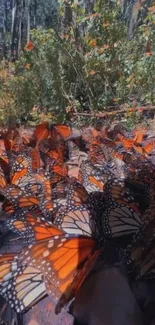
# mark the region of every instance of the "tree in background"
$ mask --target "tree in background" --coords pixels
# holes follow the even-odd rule
[[[17,36],[10,38],[15,47],[9,57],[9,46],[7,46],[7,58],[11,57],[13,62],[3,60],[0,66],[0,93],[1,97],[0,108],[6,115],[14,114],[14,118],[20,120],[23,116],[30,120],[32,115],[37,119],[38,112],[43,118],[44,113],[48,113],[57,120],[62,121],[66,116],[66,112],[72,111],[77,112],[102,112],[110,107],[116,108],[125,105],[132,108],[133,102],[138,106],[145,104],[155,104],[155,93],[154,89],[155,79],[154,75],[155,63],[155,35],[154,31],[155,21],[155,6],[147,7],[148,14],[145,19],[141,18],[146,9],[147,2],[143,1],[140,7],[138,1],[138,23],[132,38],[128,34],[128,22],[122,18],[122,7],[118,0],[100,0],[76,3],[67,1],[60,3],[60,7],[49,0],[44,2],[37,0],[26,1],[22,0],[12,11],[14,15],[14,29]],[[53,17],[52,9],[56,13]],[[11,95],[7,101],[7,94]],[[24,10],[20,10],[20,20],[19,16],[19,8]]]
[[[47,29],[55,26],[56,28],[58,18],[59,6],[58,2],[55,0],[0,0],[0,57],[10,58],[11,60],[15,60],[19,58],[20,52],[21,50],[30,39],[30,29],[41,27]]]
[[[19,58],[20,52],[21,50],[30,39],[30,30],[42,27],[43,29],[53,28],[57,29],[59,25],[60,17],[59,13],[60,5],[64,7],[63,13],[64,11],[63,17],[61,17],[61,27],[65,34],[65,25],[71,23],[73,17],[72,16],[71,5],[77,2],[87,15],[93,13],[95,2],[95,0],[80,0],[75,2],[74,0],[60,0],[60,2],[56,0],[0,0],[0,58],[8,58],[15,60]],[[139,14],[143,20],[147,13],[147,8],[151,5],[151,0],[147,0],[143,12],[140,11],[141,5],[146,0],[118,0],[122,13],[121,20],[125,19],[128,24],[128,35],[129,39],[133,38],[134,31],[139,20],[140,23]],[[113,2],[112,0],[108,2],[113,6]],[[106,5],[106,0],[102,1]]]

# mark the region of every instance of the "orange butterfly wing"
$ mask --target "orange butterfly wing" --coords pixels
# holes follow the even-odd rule
[[[28,155],[23,153],[24,154],[20,154],[16,157],[15,155],[15,157],[11,155],[10,156],[10,166],[11,164],[10,179],[11,183],[17,185],[19,184],[22,178],[32,173],[32,163],[31,159]]]
[[[45,122],[37,126],[34,132],[34,137],[35,137],[37,141],[37,145],[39,145],[40,142],[48,137],[50,132],[49,131],[49,123],[47,122]]]
[[[41,210],[45,217],[49,216],[51,220],[52,218],[52,213],[54,209],[54,204],[52,198],[52,191],[51,182],[50,180],[45,178],[40,175],[36,177],[38,178],[38,177],[42,178],[43,186],[42,196],[39,203],[40,210]]]
[[[9,185],[3,189],[0,189],[0,192],[11,204],[13,206],[16,208],[31,208],[35,206],[38,206],[39,202],[39,201],[36,197],[30,196],[29,196],[22,191],[21,189],[14,185]]]
[[[95,241],[89,237],[83,236],[76,236],[64,234],[65,235],[59,236],[51,237],[51,239],[41,241],[27,248],[23,249],[19,256],[19,261],[23,266],[28,265],[32,267],[38,268],[43,274],[46,287],[48,293],[58,301],[56,309],[56,313],[59,313],[64,305],[68,303],[74,296],[77,291],[83,282],[90,270],[100,251],[95,249]]]
[[[0,187],[3,188],[7,185],[7,182],[3,171],[0,165]]]
[[[121,141],[123,145],[125,148],[126,149],[128,150],[132,148],[134,143],[134,140],[132,139],[125,138],[124,136],[120,135],[118,135],[118,137]]]
[[[155,141],[150,142],[152,143],[147,144],[144,148],[144,151],[148,156],[151,152],[155,147]]]
[[[5,254],[0,256],[0,293],[8,302],[12,308],[14,308],[18,313],[28,309],[33,306],[37,302],[46,295],[46,290],[45,285],[43,281],[43,276],[41,272],[36,268],[28,266],[30,265],[24,267],[18,263],[18,256],[15,254]]]
[[[3,203],[3,211],[4,211],[9,214],[11,214],[15,212],[15,209],[12,203],[7,200]]]
[[[123,154],[118,152],[113,152],[112,155],[112,157],[120,160],[123,161]]]
[[[51,226],[48,222],[44,222],[42,221],[40,216],[37,216],[37,214],[27,212],[22,218],[22,220],[18,219],[19,218],[14,218],[7,220],[5,224],[7,228],[20,236],[24,237],[29,243],[34,243],[34,242],[50,238],[57,235],[62,235],[64,232],[54,226]]]
[[[103,191],[103,189],[104,185],[102,181],[97,180],[94,176],[90,175],[89,177],[88,175],[88,181],[96,186],[99,190]]]
[[[71,128],[67,126],[62,124],[55,124],[54,127],[57,131],[64,139],[69,137],[72,133],[71,129],[69,129]]]
[[[31,155],[32,159],[32,168],[33,172],[37,172],[37,171],[41,166],[40,154],[38,149],[36,148],[35,147],[32,151]]]
[[[66,165],[62,166],[61,166],[57,164],[53,166],[52,169],[53,172],[61,176],[67,176],[68,169]]]
[[[48,153],[47,153],[49,157],[50,157],[57,161],[59,159],[59,155],[57,150],[51,149],[53,150],[48,151]]]
[[[134,143],[133,148],[134,150],[141,154],[145,153],[144,152],[143,147],[139,146],[141,145],[135,144]]]
[[[77,207],[76,207],[68,211],[68,209],[64,210],[62,213],[58,213],[54,220],[54,225],[55,225],[60,228],[66,233],[70,234],[74,234],[90,236],[91,237],[95,230],[96,226],[96,224],[94,218],[92,218],[92,212],[94,216],[94,210],[93,212],[89,209],[82,205]]]
[[[122,139],[122,142],[124,146],[127,150],[132,148],[134,143],[135,142],[131,139]]]
[[[134,133],[134,142],[137,143],[142,143],[143,139],[146,134],[146,131],[141,129],[137,130],[139,129],[135,130],[134,129],[133,135]]]

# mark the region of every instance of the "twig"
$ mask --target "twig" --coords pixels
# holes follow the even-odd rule
[[[130,109],[122,109],[110,112],[98,113],[94,114],[96,113],[73,113],[73,116],[78,116],[76,115],[81,116],[95,117],[99,117],[103,118],[101,117],[113,116],[118,114],[129,113],[133,113],[138,111],[138,108],[132,108]],[[151,110],[153,111],[155,110],[155,106],[150,106],[144,107],[146,106],[140,106],[139,109],[141,109],[143,111]]]

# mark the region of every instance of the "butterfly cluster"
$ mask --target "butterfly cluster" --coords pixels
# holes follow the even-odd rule
[[[155,223],[154,219],[155,197],[155,166],[151,163],[150,156],[155,147],[155,141],[148,140],[147,130],[137,129],[130,133],[125,132],[122,128],[117,126],[110,130],[105,129],[85,128],[79,131],[66,125],[43,123],[35,128],[31,133],[23,133],[16,129],[9,130],[1,134],[0,145],[0,197],[2,204],[2,209],[0,219],[2,237],[6,234],[12,234],[22,242],[22,248],[8,253],[4,246],[0,256],[0,294],[17,313],[24,313],[47,295],[55,302],[55,312],[57,313],[73,299],[100,256],[107,253],[108,246],[114,245],[122,254],[130,279],[155,279]]]

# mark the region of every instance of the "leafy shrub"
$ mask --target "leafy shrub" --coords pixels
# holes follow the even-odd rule
[[[11,121],[10,122],[11,118],[13,123],[13,117],[15,114],[14,99],[14,95],[11,89],[10,84],[11,79],[14,78],[13,72],[14,68],[13,64],[9,63],[3,59],[0,64],[0,122],[3,126],[6,122],[8,125]]]
[[[127,35],[127,27],[125,23],[121,18],[120,8],[116,0],[110,1],[97,0],[93,14],[86,16],[84,11],[78,4],[70,5],[72,14],[72,23],[65,28],[65,32],[62,33],[62,26],[57,26],[57,30],[49,29],[50,30],[39,29],[31,31],[31,42],[25,48],[21,54],[20,59],[14,65],[14,69],[13,74],[7,85],[13,99],[13,105],[18,113],[18,117],[20,120],[23,116],[34,121],[45,117],[49,111],[49,116],[58,121],[63,121],[66,115],[66,111],[71,109],[77,112],[81,112],[85,111],[96,112],[105,110],[109,106],[114,106],[126,103],[130,107],[135,100],[137,105],[150,103],[155,104],[155,90],[154,86],[155,78],[154,72],[155,64],[155,8],[150,6],[148,15],[142,25],[138,26],[133,40],[128,40]],[[60,15],[64,15],[62,6],[60,11]],[[37,110],[32,111],[35,106]]]

